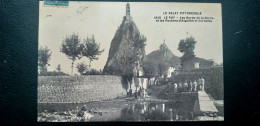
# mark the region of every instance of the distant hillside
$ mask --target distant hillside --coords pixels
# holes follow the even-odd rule
[[[161,43],[159,50],[156,50],[152,52],[147,55],[145,60],[149,60],[158,64],[161,63],[166,63],[170,66],[172,66],[176,68],[179,67],[180,63],[181,62],[179,57],[174,55],[171,51],[170,48],[169,50],[167,46],[164,42],[162,45]]]
[[[152,52],[147,55],[144,60],[149,60],[156,63],[157,64],[165,63],[169,66],[175,67],[176,68],[180,68],[181,61],[179,57],[173,54],[170,49],[169,50],[167,46],[164,42],[163,44],[161,44],[159,49]],[[214,63],[214,61],[205,59],[203,58],[195,57],[194,59],[190,60],[185,63],[184,64],[184,69],[193,69],[194,67],[194,63],[198,62],[199,64],[199,68],[205,68],[212,67]]]

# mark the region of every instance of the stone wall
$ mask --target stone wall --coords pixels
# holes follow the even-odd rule
[[[110,99],[126,95],[126,91],[122,87],[121,81],[121,77],[119,76],[101,75],[90,75],[86,76],[80,76],[76,77],[64,76],[39,76],[38,79],[38,103],[82,103],[92,101],[97,101]]]
[[[223,77],[223,67],[212,67],[210,68],[204,68],[180,71],[178,71],[178,74],[173,76],[171,79],[174,83],[180,83],[178,82],[184,83],[185,79],[188,83],[191,79],[191,81],[197,80],[202,77],[203,78],[205,79],[205,91],[209,94],[216,100],[223,100],[224,96],[224,92]]]

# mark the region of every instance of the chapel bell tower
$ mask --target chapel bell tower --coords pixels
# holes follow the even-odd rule
[[[130,15],[130,5],[131,4],[127,3],[126,8],[126,15],[124,17],[126,21],[127,22],[132,20],[132,17]]]
[[[130,16],[130,7],[129,3],[127,3],[126,8],[126,16]]]

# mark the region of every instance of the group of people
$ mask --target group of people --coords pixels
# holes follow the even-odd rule
[[[204,78],[200,78],[197,80],[191,81],[190,79],[189,84],[185,79],[185,82],[183,83],[179,82],[178,84],[176,83],[174,83],[174,91],[173,91],[174,93],[181,92],[193,92],[200,91],[204,91],[204,88],[205,82]]]
[[[134,95],[134,96],[136,99],[139,98],[145,98],[147,95],[147,93],[145,89],[141,87],[140,86],[139,90],[135,90],[135,91],[136,92],[132,93],[132,89],[129,90],[129,92],[127,92],[127,96],[130,97],[132,97]]]
[[[135,97],[137,100],[138,97],[145,98],[147,95],[147,93],[145,89],[140,87],[141,88],[137,91],[136,89],[135,93]]]

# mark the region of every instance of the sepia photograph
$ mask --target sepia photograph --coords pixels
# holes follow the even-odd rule
[[[199,3],[177,2],[101,2],[79,1],[57,1],[45,0],[39,2],[38,65],[37,108],[37,122],[88,122],[117,121],[145,122],[150,121],[224,121],[223,39],[222,32],[222,16],[221,3]]]

